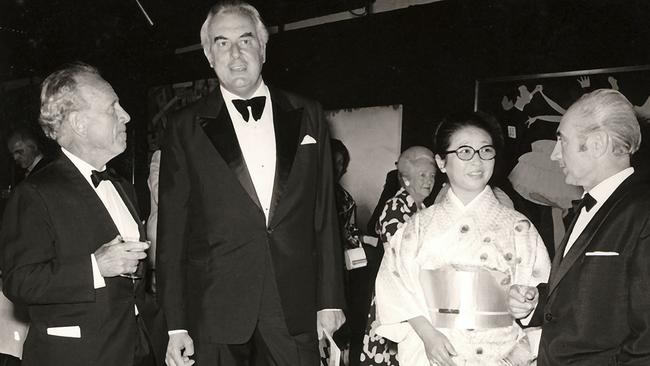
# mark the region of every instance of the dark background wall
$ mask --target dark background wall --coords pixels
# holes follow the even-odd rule
[[[272,34],[268,47],[264,76],[268,83],[316,98],[328,109],[395,104],[404,105],[402,147],[429,143],[437,121],[450,111],[473,109],[475,80],[489,77],[650,64],[650,2],[646,0],[621,0],[561,1],[555,0],[455,1],[449,0],[302,29]],[[166,39],[154,28],[134,28],[98,44],[80,36],[79,44],[69,40],[58,48],[50,45],[46,52],[15,50],[14,54],[2,57],[10,66],[30,62],[35,65],[22,71],[23,76],[44,76],[64,62],[79,59],[99,66],[107,80],[113,84],[132,120],[129,130],[131,142],[127,153],[136,157],[135,167],[118,162],[126,172],[133,170],[142,196],[141,203],[147,204],[145,184],[147,165],[146,127],[147,123],[146,98],[148,87],[214,76],[201,51],[175,55],[172,49],[198,42],[199,23],[179,26],[179,34],[196,34],[194,39]],[[1,109],[36,111],[17,102],[9,105],[0,101]],[[35,112],[27,112],[20,123],[35,124]],[[2,120],[2,130],[6,131],[19,122]],[[0,166],[2,174],[9,171],[8,166]],[[26,97],[24,103],[33,103],[34,98]],[[165,38],[174,33],[167,30]]]

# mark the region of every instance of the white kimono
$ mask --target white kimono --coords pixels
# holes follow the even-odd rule
[[[377,333],[398,343],[398,357],[401,366],[429,366],[422,342],[407,320],[420,316],[431,319],[419,277],[421,270],[434,270],[451,266],[483,268],[503,274],[507,283],[502,283],[505,292],[511,283],[532,286],[547,281],[550,270],[550,262],[544,243],[534,227],[525,216],[499,203],[489,186],[465,207],[450,189],[441,202],[415,214],[410,222],[395,235],[390,243],[390,250],[386,250],[376,281],[377,318],[380,323]],[[438,328],[448,337],[458,354],[453,360],[459,365],[527,365],[535,359],[540,329],[524,332],[513,320],[512,325],[505,327],[468,330],[455,328]]]

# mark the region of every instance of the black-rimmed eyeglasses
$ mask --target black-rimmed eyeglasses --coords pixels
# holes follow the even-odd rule
[[[461,160],[466,161],[472,160],[476,153],[478,153],[480,160],[491,160],[495,158],[496,154],[496,150],[494,146],[490,145],[486,145],[481,147],[477,150],[469,146],[463,145],[455,150],[445,151],[445,154],[455,153],[457,157]]]

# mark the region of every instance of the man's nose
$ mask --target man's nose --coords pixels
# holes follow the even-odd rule
[[[550,157],[551,159],[551,160],[555,161],[560,160],[562,155],[561,153],[561,149],[560,142],[558,141],[556,141],[556,143]]]
[[[131,119],[129,114],[120,106],[119,109],[119,118],[120,122],[125,124],[128,123],[129,123],[130,119]]]
[[[239,58],[240,54],[240,48],[238,44],[236,43],[234,43],[231,47],[230,52],[231,50],[231,57],[234,58]]]

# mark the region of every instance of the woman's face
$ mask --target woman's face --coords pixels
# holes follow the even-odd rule
[[[347,167],[345,165],[345,159],[343,155],[343,154],[336,152],[333,156],[334,173],[336,181],[339,181],[341,178],[346,172]]]
[[[409,183],[406,189],[409,194],[416,202],[420,203],[427,197],[428,197],[432,190],[434,185],[436,170],[433,161],[425,159],[418,159],[413,161],[407,173],[403,175],[403,180]]]
[[[480,128],[472,126],[467,126],[458,130],[451,135],[448,151],[452,151],[457,149],[462,146],[468,146],[477,151],[470,160],[466,161],[460,160],[455,153],[450,153],[445,156],[436,155],[436,161],[441,171],[446,173],[449,179],[450,186],[458,198],[465,203],[469,203],[473,198],[483,191],[492,175],[494,169],[495,159],[483,160],[479,158],[478,149],[487,145],[492,145],[492,139],[488,132]]]

